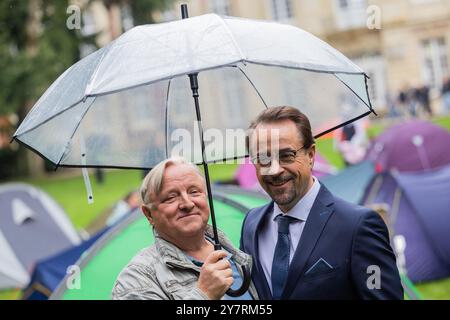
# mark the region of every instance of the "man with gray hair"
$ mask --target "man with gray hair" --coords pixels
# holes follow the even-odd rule
[[[239,288],[242,282],[242,265],[251,270],[251,257],[236,249],[222,232],[218,231],[219,238],[224,250],[215,250],[212,240],[212,227],[207,224],[209,217],[209,208],[205,188],[205,182],[197,167],[182,158],[171,158],[161,162],[152,169],[144,179],[141,187],[142,211],[152,226],[155,238],[155,244],[139,252],[118,276],[112,292],[113,299],[127,300],[132,299],[181,300],[232,299],[225,293],[230,287]],[[251,299],[258,298],[253,283],[249,289],[240,299]]]

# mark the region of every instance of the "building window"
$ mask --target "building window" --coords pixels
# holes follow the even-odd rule
[[[423,76],[424,84],[429,86],[431,88],[441,88],[443,79],[444,78],[449,75],[449,68],[448,63],[447,48],[446,43],[444,38],[435,38],[433,39],[429,39],[422,41],[423,63]]]
[[[230,15],[230,5],[229,0],[210,0],[209,5],[210,3],[210,10],[215,13],[221,15],[226,15],[226,16]]]
[[[356,28],[366,27],[367,18],[367,14],[368,0],[335,0],[335,8],[336,24],[339,29],[344,30]]]
[[[293,16],[292,5],[292,1],[290,0],[270,0],[271,4],[272,14],[273,19],[277,21],[283,21],[290,20]]]

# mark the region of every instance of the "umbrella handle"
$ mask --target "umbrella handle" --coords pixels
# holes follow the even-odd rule
[[[226,292],[227,295],[231,297],[237,297],[241,296],[247,292],[251,282],[251,274],[250,272],[244,264],[242,267],[243,279],[243,281],[241,287],[235,290],[229,288]],[[216,243],[214,246],[215,250],[221,250],[221,247],[222,248],[220,244]]]
[[[237,290],[229,289],[227,290],[226,294],[229,296],[234,297],[238,297],[243,295],[248,289],[250,285],[251,279],[250,269],[249,271],[246,266],[243,265],[242,267],[243,277],[243,282],[240,288],[236,289]]]

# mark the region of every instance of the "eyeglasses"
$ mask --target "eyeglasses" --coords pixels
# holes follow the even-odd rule
[[[274,159],[276,159],[280,165],[287,165],[293,163],[295,160],[299,151],[305,147],[303,145],[302,147],[296,150],[283,150],[279,152],[278,157],[274,156],[276,157],[269,156],[265,154],[259,154],[254,157],[251,158],[253,164],[263,167],[270,167]]]

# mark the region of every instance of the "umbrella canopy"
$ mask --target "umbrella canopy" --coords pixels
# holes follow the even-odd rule
[[[450,164],[450,154],[448,151],[450,147],[450,132],[442,128],[427,121],[417,120],[407,122],[395,125],[376,138],[369,149],[366,158],[381,166],[382,170],[387,171],[391,169],[395,169],[401,172],[412,171],[421,171],[444,166]]]
[[[293,105],[305,113],[311,120],[313,128],[319,128],[323,123],[342,115],[341,108],[343,103],[352,106],[343,122],[369,114],[371,109],[366,83],[367,77],[361,69],[332,47],[309,33],[296,27],[272,22],[235,18],[208,14],[192,18],[161,24],[139,26],[130,30],[108,45],[78,62],[61,75],[39,100],[16,131],[14,138],[42,155],[58,166],[149,168],[175,152],[198,164],[203,162],[192,95],[186,75],[198,73],[201,111],[205,133],[207,162],[245,156],[246,150],[243,136],[225,138],[228,129],[247,128],[253,117],[268,106]]]

